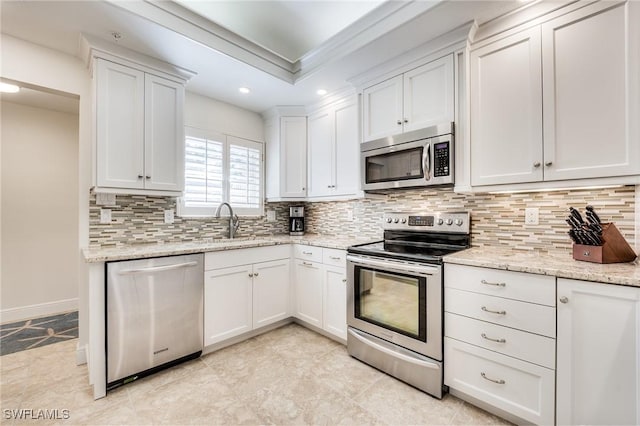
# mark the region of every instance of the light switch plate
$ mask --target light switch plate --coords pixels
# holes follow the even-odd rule
[[[164,223],[167,224],[173,224],[174,222],[174,212],[171,208],[171,210],[164,210]]]
[[[275,222],[276,220],[276,214],[275,210],[268,210],[267,213],[266,218],[268,222]]]
[[[100,212],[100,223],[103,224],[107,224],[111,223],[112,220],[111,211],[110,209],[101,209]]]

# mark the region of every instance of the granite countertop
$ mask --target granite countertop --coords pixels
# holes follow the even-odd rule
[[[640,287],[640,265],[638,259],[630,263],[600,264],[573,260],[571,252],[547,254],[535,252],[529,252],[493,247],[476,247],[449,255],[444,258],[445,263],[449,263],[539,274],[556,276],[556,277]]]
[[[309,234],[302,236],[291,236],[284,234],[270,236],[250,238],[219,239],[205,240],[198,242],[144,244],[115,247],[82,249],[86,263],[125,260],[205,252],[287,244],[302,244],[343,250],[352,245],[360,243],[371,242],[371,238],[367,240],[332,236],[323,236],[315,234]]]

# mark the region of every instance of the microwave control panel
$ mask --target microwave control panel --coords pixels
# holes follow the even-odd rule
[[[442,177],[449,176],[451,172],[450,167],[450,159],[451,155],[450,144],[449,142],[440,142],[434,144],[434,177]]]

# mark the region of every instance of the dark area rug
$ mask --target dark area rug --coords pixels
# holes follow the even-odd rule
[[[78,337],[78,311],[68,313],[5,324],[0,326],[0,355],[4,355],[25,350],[52,344]]]

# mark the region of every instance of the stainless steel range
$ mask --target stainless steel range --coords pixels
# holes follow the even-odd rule
[[[363,361],[438,398],[443,398],[443,256],[469,247],[470,237],[470,217],[468,212],[450,213],[390,213],[384,215],[384,241],[348,247],[347,259],[348,289],[347,305],[348,325],[347,347],[350,355]]]

